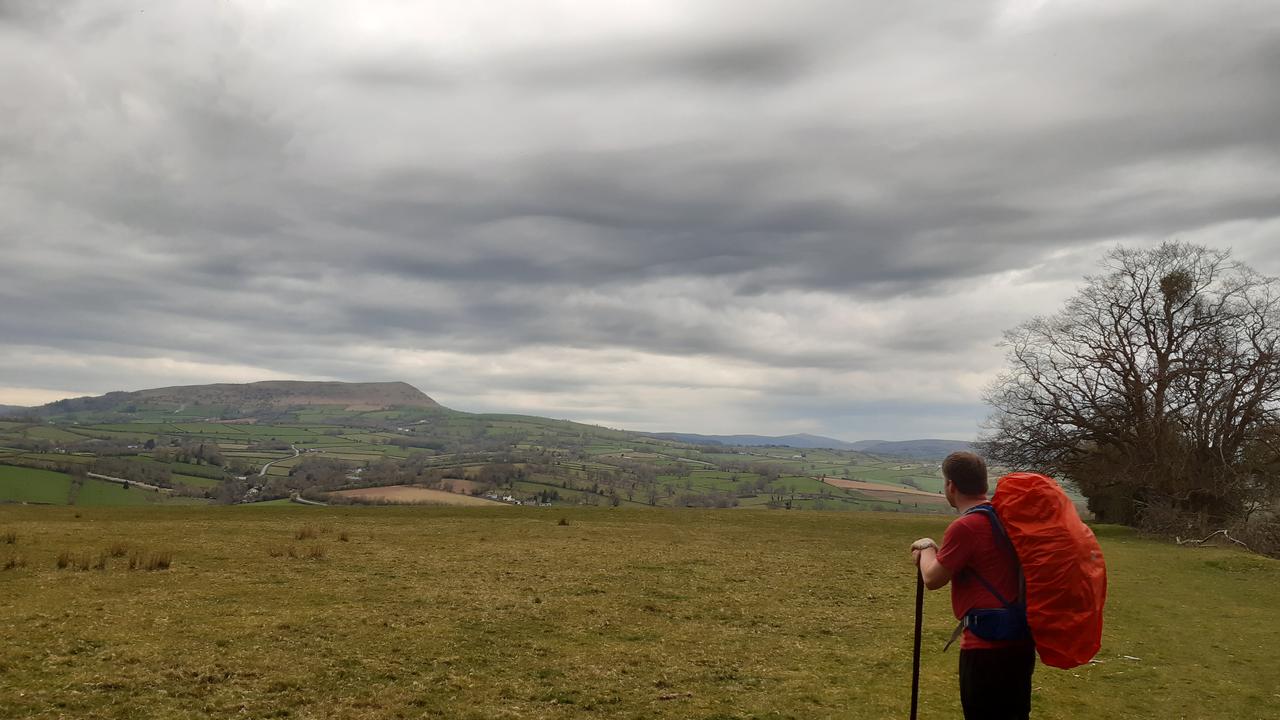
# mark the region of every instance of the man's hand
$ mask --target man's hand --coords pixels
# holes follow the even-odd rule
[[[934,540],[926,537],[927,538],[922,538],[916,541],[912,544],[911,549],[916,551],[921,550],[927,547],[931,547],[937,550],[938,546]]]
[[[937,543],[930,538],[922,538],[911,544],[911,553],[927,588],[931,590],[936,590],[946,585],[951,580],[951,572],[936,561],[939,550]]]
[[[919,566],[921,561],[921,556],[924,551],[931,548],[936,554],[938,547],[935,541],[930,538],[921,538],[911,545],[912,558],[914,563]]]

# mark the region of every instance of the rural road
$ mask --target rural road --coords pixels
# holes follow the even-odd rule
[[[305,505],[327,507],[329,504],[305,499],[296,493],[293,493],[290,498],[291,502]]]
[[[96,473],[89,472],[86,476],[94,478],[118,482],[151,490],[169,493],[173,491],[168,488],[164,488],[154,485],[118,477],[108,476]]]
[[[269,462],[264,465],[259,474],[259,477],[264,477],[268,469],[271,465],[292,458],[285,458],[281,459],[275,460]],[[293,457],[297,457],[301,453],[295,446],[291,445],[290,448],[295,452]]]

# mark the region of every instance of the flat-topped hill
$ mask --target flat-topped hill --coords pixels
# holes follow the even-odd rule
[[[313,406],[339,406],[347,410],[366,411],[396,407],[439,408],[439,404],[416,388],[404,382],[372,382],[368,383],[289,381],[263,381],[243,384],[220,383],[216,384],[168,387],[128,392],[111,392],[101,396],[77,398],[53,402],[38,409],[44,413],[55,414],[75,412],[128,412],[135,409],[161,409],[201,406],[235,409],[245,412],[257,410],[277,410]]]

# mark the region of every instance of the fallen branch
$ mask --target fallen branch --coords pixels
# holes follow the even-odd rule
[[[1176,543],[1181,546],[1186,545],[1193,545],[1200,546],[1209,540],[1221,534],[1225,539],[1253,552],[1244,542],[1230,536],[1228,530],[1221,529],[1214,532],[1202,539],[1196,540],[1193,538],[1183,539],[1179,537],[1175,537]]]

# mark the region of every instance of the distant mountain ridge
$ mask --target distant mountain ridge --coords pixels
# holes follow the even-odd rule
[[[31,409],[25,406],[5,405],[0,405],[0,416],[17,414]]]
[[[920,439],[903,441],[868,441],[873,443],[866,447],[858,448],[865,452],[880,455],[923,460],[936,459],[941,460],[951,453],[959,451],[973,451],[975,445],[971,442],[939,439]]]
[[[808,434],[794,434],[785,436],[739,435],[707,435],[688,433],[665,432],[667,433],[644,433],[651,437],[698,445],[718,445],[752,447],[777,446],[811,449],[842,449],[857,450],[856,444],[832,438]]]
[[[179,408],[185,406],[218,407],[243,412],[258,410],[280,411],[318,405],[339,406],[352,411],[371,411],[395,407],[440,408],[439,404],[416,388],[404,382],[382,382],[360,383],[297,381],[265,381],[245,384],[220,383],[216,384],[167,387],[130,392],[118,391],[101,395],[61,400],[33,409],[42,414],[57,414],[77,412],[131,412],[130,408]]]
[[[873,454],[916,459],[941,459],[952,452],[972,450],[971,442],[937,439],[926,439],[899,441],[866,440],[851,442],[809,434],[796,434],[784,436],[740,435],[709,435],[667,432],[646,434],[653,437],[698,445],[716,445],[752,447],[775,446],[791,447],[801,449],[835,449],[859,451]]]

